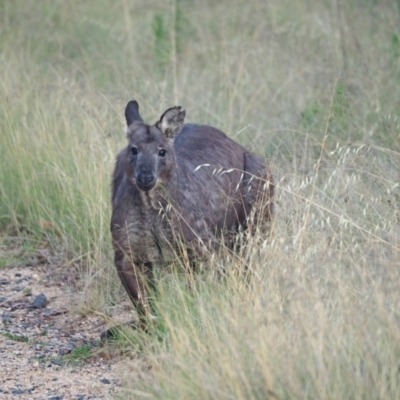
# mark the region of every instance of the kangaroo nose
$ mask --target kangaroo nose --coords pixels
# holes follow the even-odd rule
[[[154,176],[151,174],[140,174],[137,178],[138,181],[142,184],[147,185],[154,180]]]
[[[136,178],[136,180],[137,184],[141,190],[147,190],[151,189],[154,185],[155,178],[153,174],[149,173],[140,173]]]

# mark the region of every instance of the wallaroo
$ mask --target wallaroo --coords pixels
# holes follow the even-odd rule
[[[169,262],[185,247],[191,264],[204,259],[217,250],[223,241],[231,247],[238,232],[255,230],[251,225],[258,226],[269,223],[272,213],[273,184],[272,176],[264,158],[250,152],[214,127],[194,124],[184,124],[185,112],[180,106],[167,109],[153,126],[146,124],[140,116],[138,103],[133,100],[128,103],[125,111],[128,145],[118,154],[112,184],[112,210],[111,229],[115,254],[115,264],[122,281],[137,310],[143,324],[152,315],[145,289],[153,283],[153,265],[162,266]]]

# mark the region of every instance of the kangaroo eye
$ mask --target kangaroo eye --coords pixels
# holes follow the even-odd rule
[[[162,149],[160,150],[159,150],[158,154],[160,157],[164,157],[166,154],[166,150]]]
[[[132,147],[130,150],[131,154],[132,155],[134,156],[138,154],[138,149],[136,147]]]

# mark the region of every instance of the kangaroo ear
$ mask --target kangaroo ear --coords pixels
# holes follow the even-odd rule
[[[126,121],[128,126],[132,124],[135,121],[143,121],[139,113],[139,106],[137,102],[138,101],[132,100],[127,105],[125,111],[125,115]]]
[[[156,124],[156,125],[167,138],[175,138],[179,134],[183,127],[186,113],[180,106],[178,106],[167,109]]]

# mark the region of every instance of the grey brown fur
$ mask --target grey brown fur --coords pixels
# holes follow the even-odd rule
[[[191,257],[205,259],[210,251],[217,250],[221,237],[228,240],[236,235],[240,227],[248,229],[249,219],[263,223],[270,220],[272,212],[273,185],[272,178],[264,158],[249,152],[243,147],[229,138],[221,131],[210,126],[191,124],[184,124],[185,111],[178,107],[169,108],[153,126],[144,123],[139,113],[139,107],[136,101],[130,101],[126,108],[128,146],[119,153],[113,177],[112,192],[112,212],[111,229],[115,254],[115,263],[120,277],[131,298],[134,302],[141,317],[149,316],[145,286],[153,281],[152,268],[154,264],[162,265],[170,261],[183,242]]]

